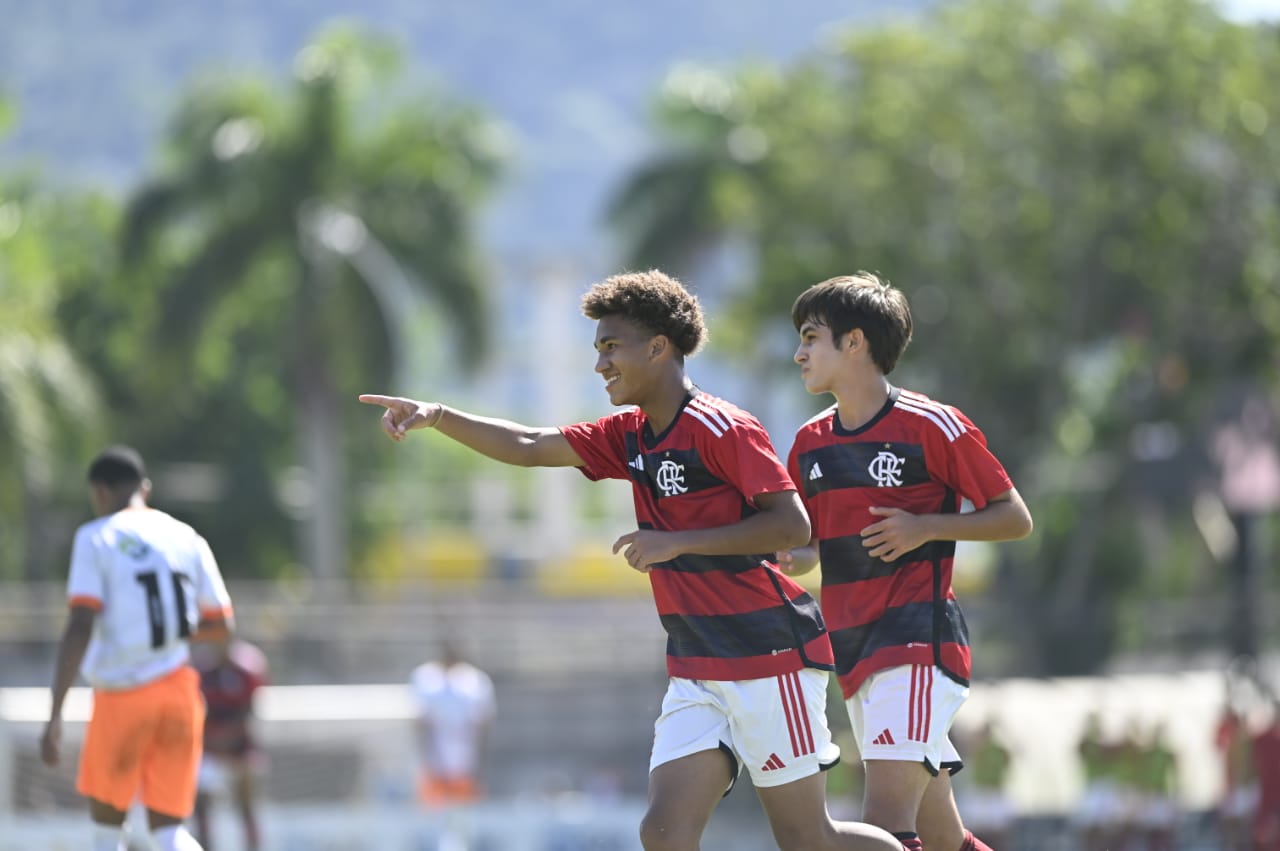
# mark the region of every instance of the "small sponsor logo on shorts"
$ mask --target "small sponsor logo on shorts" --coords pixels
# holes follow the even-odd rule
[[[785,765],[779,757],[774,752],[760,769],[763,771],[771,771],[785,768]]]
[[[895,742],[888,728],[885,728],[882,732],[872,743],[876,745],[894,745]]]

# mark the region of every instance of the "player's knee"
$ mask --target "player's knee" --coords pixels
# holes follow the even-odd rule
[[[772,824],[774,839],[780,851],[812,851],[834,847],[836,835],[830,824],[820,822],[807,824],[793,821],[782,824]]]
[[[917,819],[917,832],[926,849],[941,851],[959,851],[965,840],[963,829],[958,822],[940,824],[923,819]]]
[[[639,832],[644,851],[696,851],[699,846],[701,830],[695,826],[668,819],[651,812],[642,819]]]

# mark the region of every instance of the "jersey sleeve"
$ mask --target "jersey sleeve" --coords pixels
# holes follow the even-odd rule
[[[625,425],[628,413],[617,413],[599,419],[593,422],[585,422],[562,427],[561,432],[584,462],[580,469],[587,478],[593,481],[604,479],[628,479],[625,437]]]
[[[798,490],[778,456],[767,433],[761,424],[752,418],[735,418],[732,426],[719,437],[708,432],[700,450],[711,472],[736,487],[751,504],[755,505],[755,497],[761,494]]]
[[[206,540],[202,536],[196,535],[197,559],[197,602],[201,618],[229,618],[232,613],[232,603],[215,558]]]
[[[984,508],[992,498],[1012,489],[1013,483],[1001,463],[988,449],[985,436],[968,418],[953,409],[966,428],[952,440],[948,440],[945,434],[931,429],[932,440],[926,445],[931,473],[960,495],[973,503],[975,510]]]
[[[818,524],[821,512],[814,511],[809,505],[799,468],[800,444],[800,434],[798,433],[788,454],[787,465],[787,470],[792,486],[799,494],[811,521],[811,537],[816,540],[821,537]]]
[[[101,611],[105,597],[105,578],[102,570],[94,537],[89,529],[83,528],[76,532],[73,544],[67,587],[68,606],[83,606]]]

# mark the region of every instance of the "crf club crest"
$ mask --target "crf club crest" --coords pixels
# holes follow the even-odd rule
[[[685,479],[685,470],[684,465],[668,459],[662,461],[657,471],[656,484],[664,496],[671,496],[687,492],[688,488]]]
[[[868,472],[879,487],[901,486],[903,466],[905,459],[889,451],[880,451],[872,460],[868,466]]]

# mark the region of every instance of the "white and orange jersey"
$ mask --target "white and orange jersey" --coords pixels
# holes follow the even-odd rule
[[[496,715],[496,703],[491,678],[483,671],[463,661],[447,667],[439,662],[426,662],[412,672],[410,684],[414,702],[420,718],[429,725],[432,737],[430,773],[448,778],[472,777],[478,772],[480,755],[477,733]]]
[[[230,618],[232,604],[215,560],[205,540],[188,525],[163,512],[149,509],[125,509],[84,524],[76,531],[68,581],[68,604],[98,609],[92,640],[80,671],[94,688],[124,689],[146,684],[188,663],[188,639],[196,630],[202,616]]]

